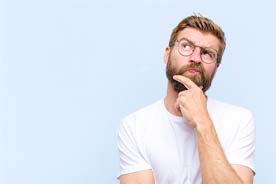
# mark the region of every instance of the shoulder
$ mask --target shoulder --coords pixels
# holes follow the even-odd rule
[[[211,98],[209,99],[208,100],[208,111],[212,114],[219,117],[223,117],[233,119],[251,119],[253,116],[251,111],[246,108],[228,103],[224,102]]]
[[[136,111],[128,115],[122,119],[117,133],[118,137],[118,144],[127,146],[132,145],[136,145],[140,150],[144,150],[145,141],[151,136],[155,129],[156,123],[156,122],[160,122],[158,118],[160,117],[160,111],[162,111],[162,100],[161,100],[154,103]]]
[[[248,133],[254,133],[255,129],[254,119],[251,111],[246,108],[219,101],[214,99],[208,99],[208,111],[215,126],[218,133],[222,136],[230,136],[230,133],[233,137],[234,136],[238,133],[236,132],[244,133],[245,131]]]
[[[256,140],[255,125],[253,116],[250,110],[246,108],[234,105],[216,100],[211,99],[208,105],[211,113],[211,117],[216,128],[217,133],[222,147],[228,160],[232,164],[234,164],[243,166],[247,166],[255,172],[254,165],[254,153]]]
[[[144,107],[136,111],[131,113],[123,118],[121,122],[121,126],[126,126],[131,128],[135,128],[139,127],[141,129],[146,127],[150,127],[150,125],[159,114],[160,116],[161,110],[162,112],[163,99],[158,101]]]

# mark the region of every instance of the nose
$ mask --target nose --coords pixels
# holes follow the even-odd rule
[[[190,56],[190,61],[193,62],[198,63],[202,62],[201,55],[201,48],[197,47],[196,46],[193,52]]]

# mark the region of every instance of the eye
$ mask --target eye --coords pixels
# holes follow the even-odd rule
[[[188,50],[192,49],[192,45],[188,42],[182,42],[181,45],[182,48],[186,50]]]
[[[205,57],[207,57],[213,59],[216,57],[216,53],[212,50],[208,49],[203,49],[201,54]]]

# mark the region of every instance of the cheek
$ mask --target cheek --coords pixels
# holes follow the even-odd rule
[[[205,73],[209,75],[211,75],[216,72],[217,66],[215,64],[211,65],[207,65],[209,64],[205,65],[204,64]]]
[[[174,67],[179,68],[183,67],[183,66],[188,64],[188,62],[187,58],[186,58],[182,56],[180,56],[176,54],[172,55],[171,54],[170,61]]]

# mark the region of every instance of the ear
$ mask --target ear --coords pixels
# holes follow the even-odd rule
[[[170,53],[171,50],[169,46],[168,45],[165,49],[164,58],[164,63],[167,64],[168,62],[169,57]]]

